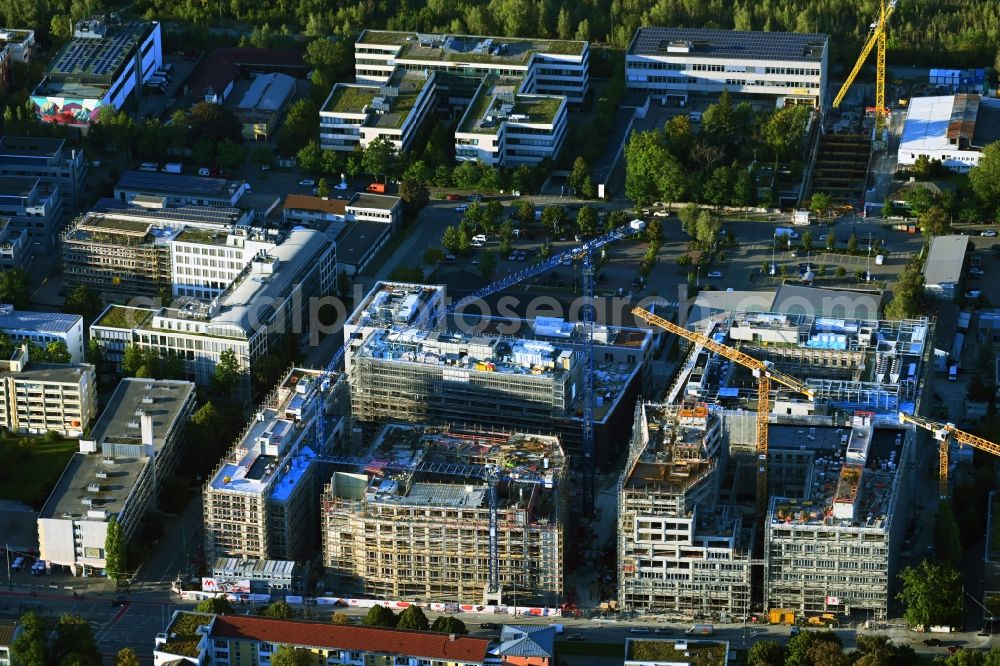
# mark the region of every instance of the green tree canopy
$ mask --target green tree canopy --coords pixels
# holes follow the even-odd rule
[[[462,621],[452,616],[442,615],[437,617],[431,626],[431,631],[459,635],[467,634],[468,630]]]
[[[234,349],[225,349],[220,353],[219,358],[216,364],[213,382],[213,389],[219,395],[229,395],[236,389],[240,382],[243,375],[242,369]]]
[[[424,182],[415,178],[409,178],[405,177],[400,181],[399,194],[405,206],[411,211],[415,212],[423,208],[429,203],[430,197],[430,193]]]
[[[430,624],[424,613],[420,607],[415,605],[410,605],[400,613],[395,628],[421,631],[425,631],[429,629]]]
[[[785,655],[785,647],[776,641],[770,640],[762,640],[754,643],[751,647],[747,654],[746,661],[747,666],[783,666]]]
[[[1000,208],[1000,140],[986,145],[977,165],[969,171],[969,180],[975,193],[987,208],[994,210]]]
[[[278,600],[266,606],[262,614],[267,617],[277,619],[288,619],[296,617],[297,613],[291,606],[284,601]]]
[[[576,220],[577,227],[581,234],[588,235],[592,234],[596,231],[597,225],[597,212],[592,206],[583,206],[578,212]]]
[[[916,567],[907,567],[900,572],[899,577],[902,583],[902,588],[897,597],[906,606],[904,617],[909,625],[926,629],[932,625],[952,625],[960,623],[963,609],[962,598],[962,574],[948,563],[935,563],[925,559]]]
[[[115,666],[141,666],[137,655],[132,648],[127,647],[120,649],[116,656]]]
[[[242,143],[242,124],[232,111],[221,105],[202,101],[196,104],[191,108],[188,119],[191,135],[207,140],[213,145],[228,140],[235,143]]]
[[[117,577],[126,574],[126,563],[125,559],[126,551],[126,546],[122,529],[115,516],[111,516],[107,523],[105,545],[105,567],[108,573],[109,577]]]
[[[75,655],[74,661],[85,666],[100,666],[101,661],[89,622],[80,616],[75,614],[65,613],[59,619],[55,632],[55,639],[52,645],[51,654],[52,660],[56,663],[66,663],[66,658]]]
[[[894,288],[892,299],[885,309],[885,317],[891,319],[902,319],[916,317],[920,311],[924,290],[924,277],[921,264],[917,261],[907,265]]]
[[[296,101],[289,107],[282,125],[277,136],[277,144],[280,153],[284,155],[294,155],[309,143],[319,141],[319,107],[314,101],[308,98],[304,98]]]
[[[396,627],[398,618],[392,610],[383,606],[377,605],[372,606],[362,623],[367,626],[384,627]]]
[[[225,614],[234,612],[234,608],[227,598],[223,596],[218,596],[205,599],[199,602],[195,607],[195,611],[203,613]]]
[[[11,645],[12,664],[31,666],[42,665],[46,663],[46,656],[45,652],[47,639],[47,634],[43,622],[35,612],[31,611],[21,616],[19,622],[22,628],[21,633]]]
[[[384,183],[395,170],[397,157],[396,148],[390,140],[384,137],[379,137],[369,143],[364,150],[361,163],[364,170],[373,175],[376,179],[381,178]]]
[[[820,218],[824,217],[826,213],[832,206],[832,198],[829,194],[818,192],[813,194],[811,201],[811,210]]]
[[[314,653],[308,650],[297,648],[287,645],[280,645],[271,658],[270,663],[274,666],[312,666],[314,662]]]
[[[63,312],[81,315],[86,322],[92,322],[101,312],[104,306],[102,301],[96,291],[88,286],[82,284],[75,287],[65,299],[63,307]]]
[[[801,147],[807,123],[811,112],[808,107],[802,105],[786,106],[772,114],[762,127],[762,135],[765,142],[775,153],[775,165],[781,159],[797,154]]]
[[[23,269],[7,269],[0,272],[0,303],[11,304],[16,308],[26,308],[30,303],[30,293],[28,275]]]

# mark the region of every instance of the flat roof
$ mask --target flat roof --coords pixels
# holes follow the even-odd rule
[[[871,320],[878,318],[884,297],[884,292],[875,293],[787,284],[779,286],[769,310],[776,313],[803,314],[814,317],[832,317],[848,319]]]
[[[646,420],[648,442],[645,449],[640,453],[631,469],[626,469],[624,488],[631,490],[663,490],[667,492],[681,492],[705,478],[716,466],[715,454],[708,450],[705,439],[710,429],[717,424],[718,419],[704,403],[682,405],[644,404],[643,409]]]
[[[256,76],[251,85],[237,105],[237,110],[261,111],[271,113],[279,111],[295,91],[295,79],[284,73],[269,73]]]
[[[186,381],[127,378],[121,381],[92,429],[88,439],[96,443],[97,451],[93,453],[75,453],[42,510],[40,518],[85,518],[89,510],[100,510],[106,513],[99,520],[103,522],[108,516],[120,513],[142,470],[151,459],[142,443],[139,411],[152,417],[153,449],[160,452],[168,434],[183,426],[179,419],[184,408],[195,393],[195,384]]]
[[[382,222],[363,220],[357,220],[349,223],[340,233],[337,238],[337,256],[338,262],[355,265],[367,256],[373,247],[380,243],[383,237],[391,233],[391,226]]]
[[[64,139],[37,137],[11,136],[0,136],[0,163],[7,163],[2,159],[11,157],[40,159],[46,161],[54,157],[61,152],[65,143]]]
[[[9,197],[24,198],[28,197],[39,182],[38,177],[0,176],[0,197]]]
[[[149,309],[124,306],[110,304],[105,309],[91,325],[127,329],[139,328],[146,324],[153,316],[153,311]]]
[[[4,42],[15,43],[21,43],[33,35],[33,30],[10,28],[0,28],[0,43]]]
[[[221,197],[228,200],[243,184],[239,181],[228,181],[224,179],[180,174],[171,174],[133,170],[127,170],[121,177],[115,187],[116,193],[120,191],[133,191],[152,192],[172,194],[187,194],[214,197]]]
[[[114,82],[126,62],[133,56],[140,44],[156,26],[155,22],[134,21],[120,25],[103,24],[106,28],[105,34],[99,38],[71,38],[48,64],[45,76],[31,94],[37,96],[61,96],[102,97]]]
[[[366,192],[358,192],[347,204],[348,207],[369,209],[386,210],[391,210],[399,204],[401,199],[395,196],[374,194]]]
[[[320,112],[352,114],[364,114],[366,108],[379,92],[379,87],[359,84],[336,83],[323,106]]]
[[[503,123],[526,124],[552,124],[565,98],[558,96],[516,94],[521,81],[509,79],[501,79],[500,81],[483,83],[462,119],[459,131],[475,133],[496,134]]]
[[[400,129],[414,108],[417,99],[433,74],[397,68],[392,74],[389,81],[382,87],[395,90],[393,93],[383,97],[384,103],[388,104],[388,111],[378,112],[370,107],[368,116],[362,124],[367,127],[378,127],[388,129]]]
[[[15,373],[0,369],[0,376],[10,377],[17,382],[33,382],[79,384],[81,377],[95,369],[92,364],[60,364],[38,363],[31,362],[29,357],[29,363],[25,370]]]
[[[959,146],[949,144],[948,133],[956,96],[914,97],[910,99],[907,108],[907,113],[899,148],[903,152],[909,151],[917,152],[952,149],[957,150]]]
[[[420,34],[412,32],[365,30],[356,41],[360,44],[389,45],[402,47],[397,55],[398,59],[495,63],[526,64],[532,54],[537,53],[543,54],[581,56],[588,42],[571,40],[547,40],[543,39],[447,34]],[[507,45],[501,53],[494,50],[501,45]]]
[[[931,241],[930,248],[924,267],[925,284],[930,285],[957,284],[960,280],[965,260],[965,256],[970,244],[969,236],[957,235],[935,236]]]
[[[82,325],[82,319],[81,315],[17,310],[8,305],[0,304],[0,330],[9,331],[28,331],[42,333],[67,333],[78,325]]]
[[[347,203],[345,200],[333,198],[324,198],[317,196],[294,194],[287,194],[283,208],[286,210],[303,210],[319,212],[335,215],[345,215]]]
[[[810,62],[818,63],[822,61],[823,52],[829,39],[829,35],[818,33],[775,32],[665,27],[640,27],[633,38],[626,55],[643,56],[670,56],[748,60],[776,60]],[[688,46],[691,50],[686,52],[680,49]],[[677,48],[678,52],[671,52],[670,48]]]
[[[230,226],[241,220],[247,214],[239,208],[230,206],[201,206],[188,204],[177,206],[149,207],[134,204],[108,197],[102,197],[91,207],[91,211],[111,214],[123,217],[148,219],[152,221],[164,221],[199,226]]]

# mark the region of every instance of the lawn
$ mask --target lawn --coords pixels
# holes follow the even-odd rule
[[[78,450],[78,440],[58,438],[50,441],[46,436],[15,436],[0,438],[0,455],[6,463],[0,467],[0,499],[19,500],[40,508],[53,489],[73,453]]]

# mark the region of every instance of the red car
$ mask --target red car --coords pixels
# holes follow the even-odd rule
[[[446,200],[451,201],[459,201],[463,200],[463,197],[459,195],[455,194],[449,194],[446,196]]]
[[[952,654],[954,654],[964,649],[963,646],[959,645],[953,645],[947,647],[947,651]]]

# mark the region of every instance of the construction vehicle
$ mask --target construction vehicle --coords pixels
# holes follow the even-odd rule
[[[776,624],[794,625],[796,618],[795,611],[792,609],[777,608],[768,610],[768,620],[770,624]]]
[[[832,628],[838,627],[839,623],[836,616],[830,613],[824,613],[820,615],[810,616],[806,619],[806,624],[810,626]]]
[[[872,23],[865,43],[854,66],[841,87],[832,104],[833,109],[838,107],[864,64],[873,47],[877,45],[876,58],[876,69],[875,104],[873,109],[876,121],[876,138],[880,139],[882,130],[890,113],[885,104],[885,83],[886,75],[885,64],[888,21],[896,8],[897,0],[881,0],[879,16],[876,22]]]
[[[942,424],[923,417],[899,412],[899,420],[901,424],[911,423],[931,432],[933,436],[939,443],[939,495],[941,499],[947,499],[948,493],[948,484],[949,447],[952,440],[958,442],[960,446],[968,445],[975,449],[1000,456],[1000,445],[959,429],[952,423]]]
[[[771,363],[759,360],[742,352],[717,342],[702,334],[690,331],[650,312],[640,307],[632,308],[632,314],[641,320],[684,338],[751,370],[758,382],[758,408],[756,418],[756,438],[755,445],[758,462],[756,496],[758,512],[762,515],[766,511],[767,495],[767,473],[768,419],[770,411],[770,390],[772,381],[779,383],[798,393],[805,394],[811,401],[815,396],[814,390],[804,383],[775,369]]]

